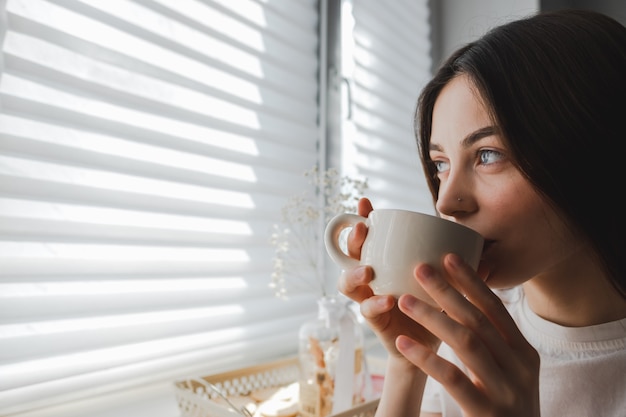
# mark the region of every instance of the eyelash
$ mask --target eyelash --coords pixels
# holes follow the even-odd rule
[[[503,157],[502,153],[492,149],[481,149],[477,151],[477,159],[481,165],[488,165],[496,163],[500,161]],[[438,160],[433,160],[432,162],[436,173],[440,173],[445,172],[448,168],[441,168],[442,165],[448,166],[450,164],[446,161]],[[484,162],[486,154],[491,157],[495,156],[497,158],[496,161],[488,162]]]

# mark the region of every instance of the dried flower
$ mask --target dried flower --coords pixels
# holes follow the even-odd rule
[[[335,167],[322,172],[315,166],[304,174],[309,180],[310,189],[289,198],[281,211],[281,221],[273,226],[270,242],[276,251],[273,260],[274,271],[271,276],[270,286],[274,288],[276,297],[286,298],[289,291],[316,291],[321,297],[326,295],[323,273],[318,266],[318,243],[325,221],[340,213],[356,213],[359,199],[368,186],[367,179],[358,179],[347,176],[341,176]]]

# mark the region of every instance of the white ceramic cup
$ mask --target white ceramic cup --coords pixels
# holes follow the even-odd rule
[[[433,305],[437,305],[426,293],[414,277],[414,269],[420,263],[426,263],[442,272],[443,256],[448,253],[455,253],[461,257],[476,270],[481,256],[484,240],[480,234],[465,226],[432,215],[404,210],[392,209],[379,209],[371,212],[367,218],[354,214],[345,213],[337,215],[327,224],[325,232],[325,245],[328,253],[335,263],[345,270],[352,269],[360,265],[370,265],[374,272],[374,278],[369,284],[376,295],[392,295],[397,298],[404,293],[409,293]],[[360,261],[350,257],[340,249],[339,237],[342,231],[355,226],[359,222],[364,222],[368,228],[367,235],[362,247]]]

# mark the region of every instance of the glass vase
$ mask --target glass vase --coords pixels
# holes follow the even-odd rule
[[[363,332],[346,301],[336,297],[322,297],[318,301],[318,313],[316,318],[306,322],[300,328],[299,336],[300,392],[300,411],[302,417],[325,417],[348,409],[364,401],[364,390],[365,372],[363,350]]]

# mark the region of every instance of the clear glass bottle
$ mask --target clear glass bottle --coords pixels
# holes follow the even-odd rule
[[[339,402],[348,402],[350,407],[363,402],[365,374],[363,351],[363,332],[352,312],[348,307],[347,302],[336,297],[323,297],[318,300],[318,314],[316,318],[301,325],[299,336],[300,388],[300,409],[302,417],[326,417],[333,412],[335,389],[341,390]],[[337,371],[344,372],[342,376],[337,375]],[[352,351],[347,350],[342,354],[341,349],[351,349]],[[350,401],[347,395],[352,397]]]

